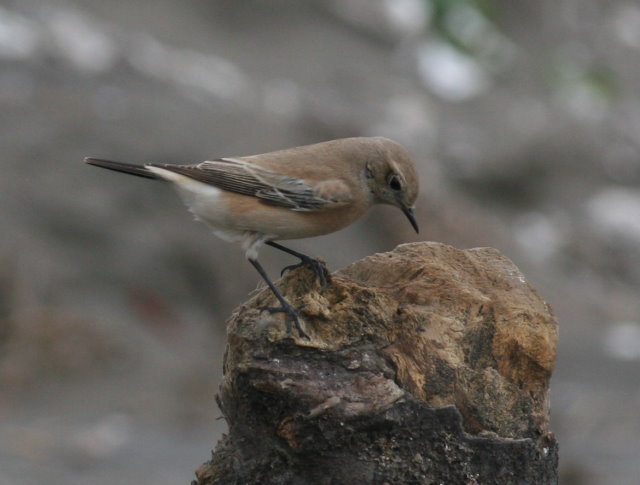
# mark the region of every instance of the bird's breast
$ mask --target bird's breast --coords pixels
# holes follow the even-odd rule
[[[296,239],[322,235],[334,232],[351,224],[365,213],[368,207],[356,204],[352,204],[320,210],[310,211],[299,211],[268,205],[254,198],[230,193],[224,194],[225,204],[229,207],[233,225],[240,230],[254,231],[269,235],[276,239]]]

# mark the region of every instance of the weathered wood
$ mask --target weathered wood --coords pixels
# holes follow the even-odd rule
[[[549,429],[548,386],[556,355],[557,325],[551,310],[509,260],[493,249],[484,248],[462,251],[437,243],[418,243],[399,246],[393,252],[373,255],[333,274],[329,287],[323,291],[304,267],[284,277],[279,284],[294,305],[304,305],[301,316],[310,340],[286,337],[283,317],[259,310],[273,303],[265,290],[237,310],[229,322],[224,375],[218,399],[230,431],[218,444],[211,460],[198,469],[196,485],[269,484],[552,484],[557,483],[557,443]]]

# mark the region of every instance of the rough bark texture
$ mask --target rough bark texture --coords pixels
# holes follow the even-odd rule
[[[511,261],[492,248],[462,250],[431,242],[401,245],[392,252],[373,255],[333,274],[329,287],[322,292],[309,270],[302,268],[283,277],[279,285],[290,302],[303,306],[301,319],[311,339],[286,338],[283,316],[259,310],[275,302],[266,289],[236,311],[229,322],[224,378],[218,398],[230,430],[218,443],[211,460],[197,469],[197,485],[231,484],[557,484],[557,443],[549,429],[548,386],[556,355],[557,326],[552,312]]]

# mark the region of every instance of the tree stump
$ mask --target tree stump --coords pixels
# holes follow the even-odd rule
[[[311,339],[286,336],[284,317],[260,309],[276,303],[267,288],[236,310],[228,322],[228,338],[219,403],[230,430],[218,443],[211,459],[197,470],[194,485],[273,484],[448,484],[531,484],[540,485],[557,483],[558,446],[549,428],[549,383],[556,355],[557,325],[550,307],[527,282],[517,267],[497,250],[489,248],[460,250],[441,244],[423,242],[401,245],[391,252],[369,256],[332,275],[328,289],[322,290],[310,270],[301,267],[287,275],[278,283],[288,300],[301,308],[302,323]]]

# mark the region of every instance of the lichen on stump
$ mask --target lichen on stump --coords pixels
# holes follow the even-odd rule
[[[279,285],[290,302],[301,307],[301,317],[310,339],[286,335],[284,317],[261,309],[274,304],[270,292],[262,291],[236,311],[228,322],[228,340],[219,403],[230,430],[219,442],[211,460],[197,469],[197,485],[264,484],[552,484],[557,482],[557,444],[549,428],[549,382],[556,355],[557,324],[549,306],[527,282],[516,266],[494,248],[459,250],[436,242],[399,245],[393,252],[373,255],[333,274],[328,289],[322,290],[309,270],[302,268],[284,276]]]

